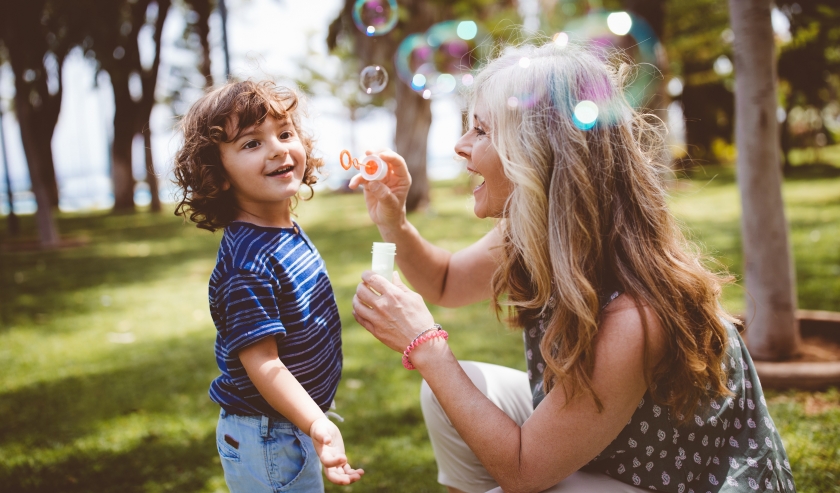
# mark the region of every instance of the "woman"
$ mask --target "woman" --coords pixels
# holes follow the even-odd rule
[[[494,60],[476,76],[470,107],[472,127],[456,145],[455,152],[466,160],[468,170],[485,180],[474,191],[476,217],[500,219],[496,227],[473,245],[453,255],[426,242],[406,219],[403,203],[411,181],[403,159],[390,151],[381,154],[393,171],[385,183],[367,183],[364,198],[383,239],[397,244],[399,267],[418,292],[411,292],[395,277],[392,284],[366,271],[353,301],[355,319],[386,345],[401,353],[411,344],[406,363],[418,369],[425,380],[421,394],[424,414],[439,467],[439,481],[453,491],[482,492],[498,487],[505,491],[638,491],[636,487],[676,492],[795,491],[783,444],[769,416],[749,353],[718,302],[724,278],[707,270],[666,209],[666,194],[659,179],[664,159],[659,129],[627,104],[621,89],[627,66],[615,70],[584,48],[551,44],[517,51]],[[453,308],[489,298],[497,309],[508,308],[512,324],[524,330],[528,374],[492,365],[457,361],[442,337],[423,301]],[[457,338],[457,327],[447,327]]]

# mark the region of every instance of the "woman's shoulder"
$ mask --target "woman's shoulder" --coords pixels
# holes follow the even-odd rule
[[[601,322],[599,328],[599,337],[606,335],[616,335],[618,340],[637,341],[643,342],[642,350],[647,350],[649,364],[654,364],[660,360],[669,346],[666,333],[657,314],[651,306],[625,292],[617,292],[606,298],[610,300],[601,312]],[[636,344],[632,344],[627,347],[636,347]]]

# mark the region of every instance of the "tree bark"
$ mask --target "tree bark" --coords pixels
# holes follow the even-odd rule
[[[144,129],[143,133],[144,139],[146,177],[146,181],[149,187],[151,197],[150,210],[153,212],[161,212],[162,208],[160,199],[158,179],[155,170],[151,144],[151,131],[148,125]]]
[[[396,129],[395,140],[396,152],[405,158],[412,179],[412,183],[406,199],[406,208],[408,212],[424,208],[429,203],[429,184],[427,174],[427,157],[428,135],[432,119],[430,100],[424,99],[405,84],[399,83],[396,87],[397,108],[396,113]]]
[[[742,229],[747,295],[746,323],[750,350],[756,360],[781,360],[789,357],[797,351],[799,340],[798,322],[795,316],[796,302],[794,271],[781,192],[781,176],[779,154],[779,133],[776,115],[777,99],[776,64],[774,38],[771,23],[771,0],[729,0],[732,28],[734,33],[735,81],[735,135],[738,152],[737,175],[742,204]]]
[[[37,207],[36,220],[41,247],[47,249],[59,247],[59,234],[57,225],[55,221],[50,200],[48,181],[43,176],[45,154],[42,152],[42,144],[32,126],[33,116],[34,111],[27,96],[18,92],[15,97],[17,114],[21,129],[21,135],[29,172],[32,190],[35,196]]]
[[[212,87],[214,82],[211,71],[211,66],[209,36],[209,19],[211,12],[211,6],[209,0],[194,0],[189,3],[198,16],[196,24],[196,32],[199,38],[201,46],[201,59],[199,65],[199,71],[205,79],[205,87]]]
[[[123,212],[135,211],[134,188],[135,183],[132,170],[132,144],[136,129],[136,104],[132,100],[128,88],[128,74],[112,71],[111,76],[113,87],[115,104],[114,123],[114,132],[112,146],[112,178],[114,198],[114,211]]]

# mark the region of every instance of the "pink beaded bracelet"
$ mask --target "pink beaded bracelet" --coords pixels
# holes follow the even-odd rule
[[[410,371],[416,369],[409,359],[409,355],[416,347],[433,338],[440,337],[447,341],[448,337],[448,333],[439,326],[441,325],[435,324],[432,328],[420,333],[407,347],[403,353],[402,360],[403,366]]]

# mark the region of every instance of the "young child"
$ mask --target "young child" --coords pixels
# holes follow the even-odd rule
[[[326,469],[326,477],[335,484],[348,484],[359,480],[364,471],[349,467],[340,431],[324,414],[333,400],[340,377],[342,364],[339,314],[323,260],[310,240],[290,216],[302,184],[310,188],[317,180],[313,173],[323,165],[320,159],[311,157],[312,141],[301,129],[299,101],[295,92],[268,82],[232,82],[205,95],[193,105],[181,123],[185,142],[175,158],[175,175],[182,197],[174,213],[189,218],[202,229],[225,229],[209,286],[210,311],[217,330],[215,353],[221,375],[210,384],[210,398],[222,407],[217,428],[217,444],[228,488],[234,493],[324,491],[319,461]]]

